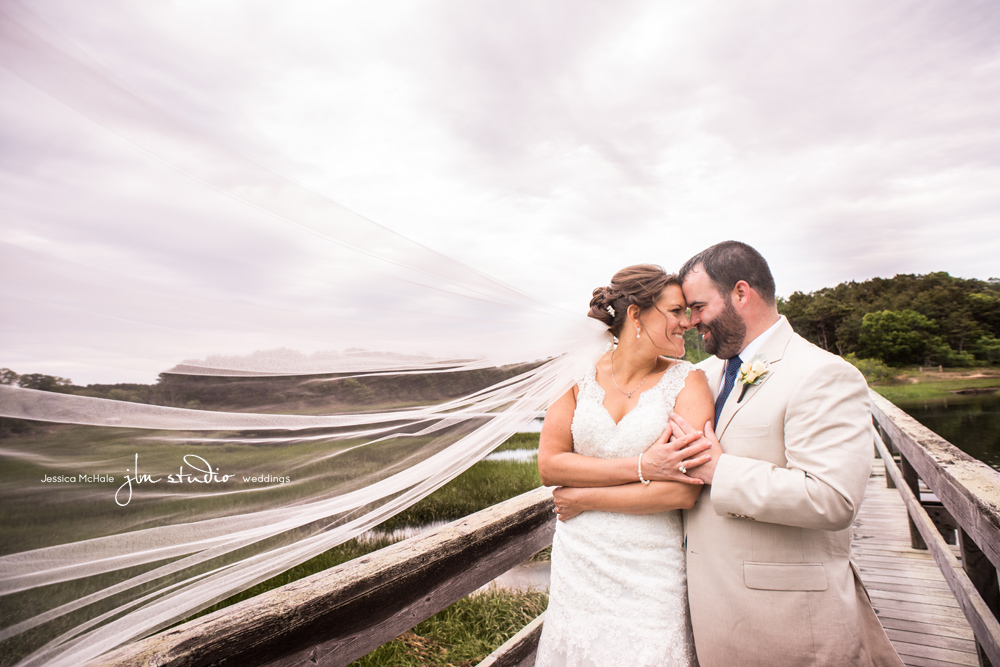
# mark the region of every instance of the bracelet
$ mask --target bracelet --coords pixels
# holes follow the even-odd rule
[[[640,453],[638,460],[638,478],[640,482],[644,485],[648,485],[650,482],[650,480],[644,479],[642,472],[642,457],[643,453]]]

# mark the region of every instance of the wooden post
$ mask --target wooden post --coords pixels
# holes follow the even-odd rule
[[[963,568],[987,605],[996,617],[1000,618],[1000,587],[998,587],[998,570],[960,526],[958,532],[962,563]],[[980,667],[994,667],[977,639],[976,644]]]
[[[892,441],[888,438],[887,434],[877,420],[873,420],[875,424],[877,435],[882,441],[885,446],[887,451],[891,458],[895,450],[893,446]],[[896,488],[895,482],[890,475],[886,474],[886,484],[887,488]],[[876,445],[876,449],[878,452],[878,448]]]
[[[919,502],[920,499],[919,478],[916,471],[905,456],[901,454],[900,457],[902,475],[905,482]],[[908,521],[911,538],[911,546],[915,549],[926,550],[927,546],[923,538],[920,534],[912,518],[908,516]]]

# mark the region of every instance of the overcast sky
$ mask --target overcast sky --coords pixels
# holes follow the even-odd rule
[[[191,0],[163,3],[134,0],[0,0],[0,8],[52,34],[53,43],[78,47],[77,58],[177,119],[180,134],[206,137],[375,222],[552,304],[584,313],[591,290],[628,263],[656,262],[671,270],[711,243],[735,237],[757,247],[769,260],[781,295],[879,276],[937,271],[984,279],[1000,275],[1000,8],[993,0],[773,1],[457,1]],[[116,371],[74,363],[74,331],[101,332],[94,292],[69,295],[56,279],[39,279],[39,265],[67,260],[84,269],[210,286],[214,297],[230,305],[268,291],[286,304],[328,282],[349,290],[343,279],[308,268],[320,264],[307,231],[247,206],[210,178],[128,138],[128,131],[27,79],[8,48],[0,75],[0,205],[3,213],[0,366],[66,375],[78,382],[147,379],[164,358],[118,362]],[[75,314],[56,336],[50,305],[60,298]]]

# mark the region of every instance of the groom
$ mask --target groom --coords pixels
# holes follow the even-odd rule
[[[710,247],[687,262],[680,271],[683,292],[707,351],[716,355],[700,364],[716,397],[716,425],[690,425],[673,416],[675,435],[682,436],[702,427],[715,452],[711,461],[687,472],[709,485],[685,517],[689,602],[700,667],[743,665],[903,665],[879,623],[850,555],[850,527],[863,498],[873,456],[872,425],[866,383],[854,366],[798,337],[776,309],[774,281],[764,257],[748,245],[730,240]],[[660,442],[644,454],[643,471],[658,466],[651,479],[678,479],[678,471],[665,469],[667,459],[680,445]],[[757,370],[740,377],[740,364],[757,359]]]

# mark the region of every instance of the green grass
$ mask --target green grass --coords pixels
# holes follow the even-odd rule
[[[388,530],[403,526],[420,526],[436,521],[453,521],[535,488],[541,485],[537,464],[532,462],[481,461],[440,489],[382,524],[381,528]]]
[[[1000,377],[948,377],[951,373],[939,374],[921,374],[915,371],[909,371],[903,374],[903,382],[887,385],[875,385],[871,388],[895,404],[919,403],[954,398],[956,390],[979,388],[1000,388]]]
[[[476,664],[545,610],[547,603],[547,594],[535,592],[520,593],[501,590],[496,590],[464,598],[418,625],[410,631],[383,645],[359,660],[351,663],[351,667],[469,667]]]
[[[494,450],[496,452],[515,450],[538,450],[540,433],[516,433]]]

